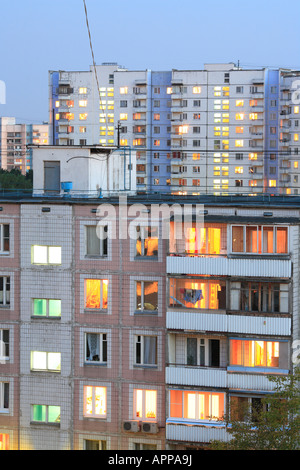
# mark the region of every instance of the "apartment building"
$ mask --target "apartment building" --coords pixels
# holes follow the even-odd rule
[[[161,450],[206,449],[212,439],[229,439],[221,416],[236,404],[248,402],[255,409],[261,407],[261,398],[274,389],[267,375],[288,375],[293,369],[292,355],[294,344],[300,339],[299,310],[299,199],[282,196],[231,197],[187,196],[179,203],[176,195],[163,199],[154,194],[150,200],[142,196],[102,198],[55,195],[44,195],[15,199],[1,197],[0,308],[1,359],[0,364],[0,449],[53,449]],[[179,216],[188,213],[188,223]]]
[[[32,169],[32,151],[26,147],[31,144],[48,145],[48,123],[38,124],[29,124],[17,123],[15,117],[0,117],[0,148],[1,168],[5,170],[19,169],[23,174]]]
[[[175,70],[162,72],[144,71],[131,71],[114,64],[104,64],[86,72],[49,72],[50,133],[53,144],[72,144],[79,145],[92,144],[128,146],[137,150],[137,185],[140,191],[161,192],[183,194],[254,194],[261,193],[298,195],[299,109],[299,71],[279,69],[246,69],[231,63],[225,64],[205,64],[203,70]]]

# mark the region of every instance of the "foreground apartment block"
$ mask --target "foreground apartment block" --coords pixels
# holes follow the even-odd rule
[[[137,188],[141,191],[148,191],[181,194],[254,194],[263,193],[297,195],[299,190],[299,90],[300,76],[299,71],[280,69],[247,69],[231,63],[227,64],[205,64],[203,70],[178,70],[155,72],[150,70],[130,71],[116,64],[104,64],[88,71],[49,71],[49,95],[50,143],[54,145],[118,145],[132,148],[137,152],[136,171]]]
[[[102,198],[72,196],[63,193],[14,199],[2,195],[0,225],[0,449],[77,449],[121,450],[154,449],[206,449],[212,439],[229,439],[221,416],[235,404],[249,402],[254,410],[262,406],[261,397],[272,392],[272,385],[267,378],[269,374],[286,375],[292,371],[293,342],[299,341],[299,199],[280,196],[230,197],[195,196],[185,197],[170,196],[162,201],[158,195],[146,200],[143,196]],[[181,216],[184,211],[189,215],[189,225]]]

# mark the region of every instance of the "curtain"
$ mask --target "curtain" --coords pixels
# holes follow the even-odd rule
[[[156,343],[157,337],[145,336],[144,339],[144,363],[147,364],[156,364]]]
[[[91,333],[87,335],[87,347],[88,345],[87,351],[87,355],[86,359],[90,361],[99,361],[100,359],[100,338],[98,334],[93,334]]]

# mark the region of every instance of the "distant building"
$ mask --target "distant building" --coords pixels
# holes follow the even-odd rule
[[[263,193],[296,195],[299,190],[299,100],[293,98],[299,86],[300,71],[282,69],[246,69],[230,64],[205,64],[203,70],[176,70],[160,72],[145,71],[129,71],[115,64],[96,65],[99,93],[94,70],[78,72],[54,71],[49,72],[50,142],[56,145],[118,145],[128,145],[137,151],[136,172],[137,188],[141,190],[182,194],[252,194]]]
[[[1,168],[6,170],[10,170],[17,167],[24,175],[28,170],[32,169],[32,151],[26,146],[32,144],[44,145],[48,145],[48,124],[26,124],[16,123],[16,118],[12,117],[0,117],[0,146]]]

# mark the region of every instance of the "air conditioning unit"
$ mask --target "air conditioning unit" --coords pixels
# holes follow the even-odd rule
[[[125,421],[123,424],[123,430],[129,432],[139,432],[140,430],[140,425],[139,421]]]
[[[147,433],[151,433],[153,434],[158,433],[159,430],[158,427],[157,423],[145,422],[143,422],[142,425],[142,431]]]

